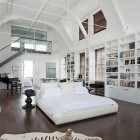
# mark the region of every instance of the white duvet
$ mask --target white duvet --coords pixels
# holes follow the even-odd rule
[[[107,106],[117,105],[117,103],[111,99],[104,97],[97,96],[95,95],[88,94],[84,95],[78,95],[60,96],[56,96],[44,98],[39,98],[38,101],[38,105],[43,108],[47,112],[55,118],[56,118],[64,114],[76,111],[80,111],[84,109],[84,110],[86,109],[97,108]]]

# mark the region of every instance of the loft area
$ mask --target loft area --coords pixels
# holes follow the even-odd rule
[[[47,32],[37,30],[33,29],[23,28],[24,27],[11,26],[11,40],[12,38],[11,46],[11,50],[14,51],[21,51],[31,53],[36,53],[51,54],[52,46],[52,41],[47,41]]]
[[[140,85],[140,21],[137,16],[140,11],[140,0],[133,1],[123,0],[62,0],[29,0],[20,1],[18,0],[1,0],[0,3],[0,115],[1,113],[0,125],[4,127],[0,131],[0,135],[7,133],[13,134],[34,132],[48,132],[57,131],[66,132],[66,127],[90,136],[99,136],[104,140],[139,139],[139,133],[140,128],[139,121],[140,92],[139,94]],[[51,105],[54,109],[59,108],[61,104],[63,110],[47,112],[47,107]],[[66,123],[64,126],[56,126],[54,125]],[[69,103],[74,106],[68,109]],[[34,104],[39,106],[35,108]],[[88,105],[86,108],[82,105]],[[94,102],[91,97],[95,98]],[[90,102],[92,100],[94,104]],[[13,123],[15,124],[13,129]]]
[[[17,40],[12,43],[11,44],[11,50],[14,51],[20,51],[32,53],[40,53],[47,54],[51,54],[52,47],[52,43],[51,41],[47,41],[39,39],[27,38],[24,37],[17,39],[18,38],[17,36],[15,37],[11,37],[14,38],[13,40],[16,38]]]
[[[15,26],[12,25],[11,28],[11,36],[14,37],[23,37],[27,38],[25,37],[30,38],[40,39],[45,41],[47,38],[47,31],[43,31],[35,29],[31,29],[23,27]]]

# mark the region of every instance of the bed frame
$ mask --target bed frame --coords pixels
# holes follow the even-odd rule
[[[53,121],[56,125],[58,125],[62,124],[76,121],[90,118],[99,116],[109,114],[114,113],[118,111],[118,105],[117,103],[112,105],[107,105],[102,107],[96,108],[90,109],[92,108],[86,109],[85,109],[81,111],[80,110],[75,112],[65,114],[56,118],[52,118],[54,117],[46,111],[45,108],[38,103],[38,99],[40,94],[40,90],[36,90],[36,103],[39,108]],[[72,84],[70,83],[65,84],[65,82],[63,86],[67,88],[66,89],[64,92],[66,94],[70,91],[65,91],[68,90],[70,89],[65,86],[68,86],[66,85],[68,84]],[[45,84],[41,86],[46,87],[46,85],[48,86],[48,84],[46,84],[45,86]],[[77,82],[76,84],[74,83],[73,83],[74,85],[78,84]],[[79,84],[83,84],[81,83],[79,83]]]
[[[118,105],[110,105],[98,108],[91,109],[87,109],[80,111],[78,111],[71,113],[68,114],[68,113],[59,117],[56,119],[54,119],[52,115],[51,115],[47,112],[46,112],[45,108],[44,108],[37,103],[37,105],[52,121],[56,124],[54,125],[58,125],[62,124],[76,121],[81,120],[82,120],[86,119],[100,116],[108,114],[115,113],[118,111]]]

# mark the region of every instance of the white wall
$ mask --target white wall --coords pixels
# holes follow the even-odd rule
[[[136,31],[140,31],[140,21],[138,16],[140,12],[140,6],[139,8],[140,2],[139,0],[135,0],[131,1],[131,0],[130,1],[126,0],[117,0],[116,3],[124,20],[126,24],[128,27],[129,28],[133,31],[131,32]]]
[[[0,26],[0,49],[4,48],[5,47],[7,48],[1,51],[0,52],[0,63],[7,59],[9,57],[16,53],[17,52],[11,52],[11,47],[10,46],[6,47],[7,45],[11,44],[11,33],[10,35],[11,31],[11,26],[9,23],[5,23],[7,24],[2,24],[4,25]]]
[[[69,37],[73,42],[73,44],[70,44],[69,41],[68,42],[71,46],[71,48],[74,44],[76,50],[81,50],[88,47],[91,47],[102,44],[108,41],[118,38],[123,35],[125,35],[131,32],[138,31],[140,30],[140,21],[137,15],[140,11],[140,10],[139,6],[140,2],[139,0],[130,1],[124,0],[123,1],[119,0],[118,1],[113,0],[99,0],[100,1],[92,1],[96,3],[95,4],[93,7],[93,8],[92,12],[91,10],[89,11],[86,9],[89,7],[85,7],[85,10],[81,9],[80,9],[80,5],[87,5],[87,1],[81,2],[81,4],[77,5],[76,6],[71,14],[72,17],[76,16],[74,15],[78,16],[81,21],[81,22],[86,18],[88,18],[90,23],[89,29],[89,33],[87,38],[80,41],[78,39],[78,34],[79,26],[77,21],[75,19],[75,22],[70,20],[65,20],[58,26],[61,30],[61,27],[62,23],[65,29],[65,30],[69,36]],[[93,14],[100,10],[102,10],[107,21],[107,29],[95,34],[93,34]],[[82,11],[80,14],[80,12],[78,13],[77,9]],[[65,34],[65,31],[64,33],[62,29],[62,34],[66,35]],[[69,40],[68,39],[65,35],[66,40]],[[90,9],[91,9],[91,5],[89,5]],[[114,4],[113,5],[113,1],[116,3]],[[86,10],[89,12],[86,13]],[[83,15],[85,16],[80,16]]]
[[[56,78],[60,79],[60,55],[58,54],[47,55],[45,54],[37,54],[25,53],[11,61],[2,67],[1,66],[1,70],[0,72],[3,73],[13,73],[12,68],[13,65],[15,65],[19,66],[19,70],[18,75],[21,80],[23,79],[22,61],[23,62],[25,60],[33,60],[34,62],[34,68],[37,68],[35,69],[34,70],[34,74],[37,74],[39,75],[37,76],[34,75],[34,83],[38,85],[40,85],[40,79],[42,78],[46,78],[46,62],[55,62],[56,64]]]

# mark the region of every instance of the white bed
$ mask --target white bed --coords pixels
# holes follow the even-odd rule
[[[89,94],[74,94],[66,95],[64,93],[60,96],[48,96],[48,95],[41,98],[40,99],[38,94],[37,99],[37,105],[53,122],[57,125],[58,125],[62,124],[79,120],[81,120],[94,117],[103,115],[116,112],[118,111],[118,105],[116,102],[109,98],[103,97],[98,96]],[[53,93],[55,94],[54,91]],[[80,93],[80,91],[78,92]]]

